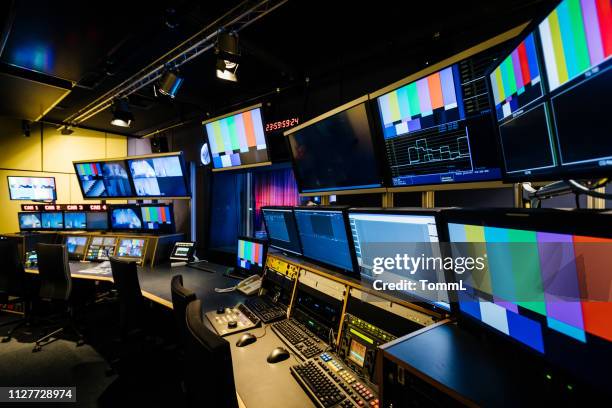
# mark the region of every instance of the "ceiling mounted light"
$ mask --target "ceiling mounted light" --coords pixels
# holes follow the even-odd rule
[[[134,122],[134,117],[129,108],[127,99],[119,99],[114,102],[112,111],[113,115],[113,118],[110,123],[115,126],[124,127],[130,127],[133,120]]]
[[[158,84],[157,91],[163,95],[173,98],[175,97],[178,91],[184,80],[185,79],[179,76],[177,70],[169,70],[164,73],[160,79]]]
[[[217,78],[234,82],[237,82],[238,78],[237,75],[238,63],[227,60],[218,59],[216,65],[216,74]]]
[[[235,82],[238,80],[237,75],[240,54],[238,42],[238,35],[234,32],[227,32],[223,31],[219,33],[215,50],[215,54],[217,55],[216,70],[216,76],[221,79]]]
[[[70,135],[74,133],[74,132],[70,126],[65,126],[61,128],[60,133],[63,135]]]

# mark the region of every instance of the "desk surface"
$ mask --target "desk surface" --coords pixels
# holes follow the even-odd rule
[[[284,345],[269,326],[249,331],[257,336],[265,335],[254,343],[242,348],[236,347],[235,343],[243,333],[239,333],[226,337],[231,346],[234,374],[237,392],[247,408],[265,407],[270,408],[305,408],[315,406],[290,373],[289,367],[298,363],[297,356],[276,364],[267,363],[266,358],[273,348]],[[245,296],[238,292],[220,293],[215,292],[214,288],[223,288],[235,285],[239,281],[216,273],[211,273],[183,266],[171,268],[168,264],[154,267],[138,267],[138,274],[143,296],[166,307],[172,307],[170,284],[172,277],[178,274],[183,275],[183,285],[194,292],[202,302],[202,311],[216,310],[219,306],[232,307],[244,300]],[[79,274],[80,270],[91,268],[97,264],[85,263],[71,263],[72,278],[105,281],[113,281],[109,275]],[[36,273],[35,269],[27,271],[31,273]]]

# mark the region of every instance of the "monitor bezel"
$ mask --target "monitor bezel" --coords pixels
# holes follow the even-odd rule
[[[171,152],[167,153],[137,156],[133,156],[125,158],[128,173],[135,196],[130,198],[134,199],[142,200],[147,199],[187,199],[191,198],[191,190],[188,176],[186,163],[184,157],[183,151],[176,152]],[[145,195],[139,196],[137,195],[133,176],[131,171],[130,164],[131,161],[152,159],[159,158],[163,158],[165,157],[178,157],[181,168],[182,176],[186,194],[183,196]]]
[[[42,212],[40,211],[22,211],[18,212],[18,218],[19,230],[22,231],[38,231],[43,230],[42,225]],[[40,228],[22,228],[21,225],[20,219],[22,214],[38,214],[40,220],[41,226]]]
[[[79,161],[74,161],[73,165],[76,177],[78,182],[82,197],[85,200],[95,200],[120,199],[129,199],[134,197],[128,196],[106,196],[92,197],[86,196],[84,190],[82,181],[80,178],[79,173],[77,169],[77,164],[87,164],[110,163],[119,163],[123,162],[126,172],[128,181],[130,185],[131,191],[134,192],[134,187],[130,172],[128,166],[127,160],[124,158],[110,158],[108,159],[91,160]]]
[[[234,260],[234,268],[239,271],[250,274],[256,274],[260,276],[264,274],[267,262],[268,246],[268,241],[263,239],[255,238],[246,236],[238,235],[236,243],[236,254]],[[262,263],[261,272],[254,272],[250,270],[245,269],[239,266],[237,261],[238,257],[238,243],[240,240],[263,245]]]
[[[137,260],[142,263],[143,263],[147,255],[147,252],[149,240],[147,237],[139,236],[128,236],[122,235],[116,237],[114,256],[121,259],[130,259]],[[133,256],[127,255],[122,255],[124,256],[119,255],[119,249],[121,246],[121,242],[125,240],[136,240],[143,241],[142,253],[140,257]]]
[[[57,181],[54,175],[48,177],[44,176],[11,176],[7,175],[7,185],[9,193],[9,200],[14,201],[22,201],[45,202],[53,202],[57,200]],[[31,178],[44,179],[52,179],[54,184],[53,193],[53,198],[48,200],[24,199],[13,198],[10,180],[12,178],[26,178],[33,179]]]
[[[64,211],[41,211],[41,226],[40,230],[43,231],[61,231],[65,230],[64,213]],[[61,214],[62,218],[62,227],[60,228],[45,228],[43,225],[43,215],[45,214],[49,214],[52,213],[57,213]]]
[[[110,215],[108,210],[104,210],[106,211],[85,211],[86,215],[86,231],[109,231],[110,229],[110,221],[109,217]],[[90,228],[89,224],[87,221],[87,214],[89,213],[104,213],[106,217],[106,228]]]
[[[170,234],[176,232],[176,224],[174,215],[174,207],[173,203],[149,203],[145,204],[138,204],[140,218],[143,225],[142,231],[155,234]],[[142,213],[142,208],[146,207],[165,207],[169,208],[171,220],[171,224],[166,226],[166,228],[154,229],[149,229],[145,226],[146,222],[144,220]]]
[[[87,252],[90,240],[90,236],[89,235],[79,234],[69,234],[71,235],[66,235],[63,241],[63,243],[66,247],[67,250],[67,245],[68,239],[73,238],[84,238],[86,239],[84,247],[84,250],[82,254],[76,254],[68,252],[69,256],[72,256],[73,258],[84,259],[85,256]]]
[[[300,252],[298,253],[282,247],[274,245],[271,240],[269,231],[268,226],[265,220],[264,210],[268,210],[287,211],[291,212],[292,221],[296,231],[298,231],[297,227],[297,223],[295,217],[294,207],[290,206],[265,206],[261,208],[263,221],[266,232],[268,239],[268,246],[272,248],[276,249],[290,256],[302,256],[303,251],[299,233],[299,231],[297,235],[297,242]]]
[[[110,205],[108,208],[108,214],[107,218],[108,220],[108,230],[115,232],[141,232],[145,231],[142,226],[143,222],[140,210],[139,205],[135,204],[122,204],[120,205]],[[141,228],[137,229],[121,228],[115,228],[112,222],[113,218],[112,213],[115,209],[124,209],[126,208],[130,208],[134,210],[141,223]]]
[[[87,211],[65,211],[67,210],[63,211],[64,215],[63,214],[64,222],[64,227],[63,229],[67,231],[86,231],[87,229]],[[86,226],[83,228],[68,228],[66,225],[66,214],[79,214],[77,213],[81,213],[85,215]]]

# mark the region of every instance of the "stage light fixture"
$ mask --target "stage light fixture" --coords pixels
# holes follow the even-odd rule
[[[110,123],[115,126],[122,127],[129,127],[134,119],[133,115],[129,109],[128,102],[126,99],[120,99],[114,101],[112,113],[113,113],[113,118]]]
[[[173,70],[167,70],[162,76],[159,81],[158,85],[157,90],[160,94],[173,98],[175,97],[185,78],[180,77],[177,71]]]
[[[237,73],[240,55],[238,41],[238,35],[234,32],[227,32],[223,31],[219,33],[215,50],[215,54],[217,55],[216,68],[216,76],[221,79],[235,82],[238,80]]]
[[[60,133],[63,135],[70,135],[74,133],[74,132],[70,126],[65,126],[61,129]]]

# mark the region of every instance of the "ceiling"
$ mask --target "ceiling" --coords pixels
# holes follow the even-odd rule
[[[331,87],[337,90],[337,98],[325,98],[310,108],[313,115],[328,108],[328,104],[339,104],[385,85],[529,19],[555,1],[540,0],[399,2],[395,0],[378,0],[374,2],[354,2],[346,0],[290,0],[240,32],[241,59],[238,84],[217,80],[214,71],[215,57],[211,49],[180,67],[185,81],[175,100],[155,96],[152,85],[143,87],[128,98],[136,122],[127,130],[110,125],[111,113],[107,109],[82,122],[84,127],[139,136],[174,123],[215,115],[255,101],[267,101],[285,106],[297,106],[303,102],[305,93]],[[0,115],[60,123],[107,91],[131,76],[238,4],[238,0],[211,1],[169,0],[159,2],[114,0],[84,2],[80,1],[7,0],[0,3],[0,21],[5,42],[0,57]]]

